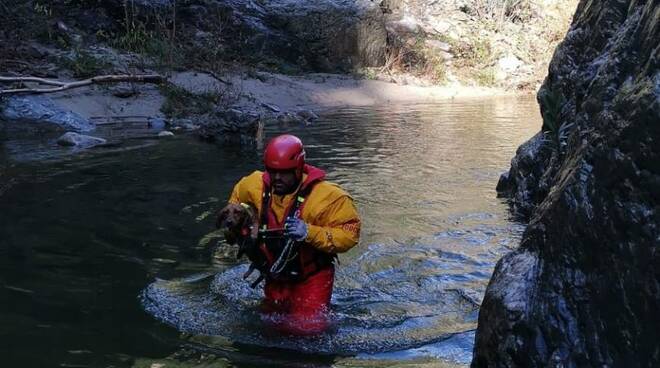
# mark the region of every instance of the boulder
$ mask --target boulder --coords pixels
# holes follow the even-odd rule
[[[152,129],[160,130],[164,129],[167,124],[167,122],[164,118],[158,117],[149,117],[148,120],[148,126]]]
[[[514,55],[510,55],[503,57],[498,60],[497,65],[498,69],[509,73],[513,72],[523,65],[524,63]]]
[[[101,138],[85,135],[73,132],[68,132],[63,135],[57,139],[57,143],[62,146],[65,146],[81,148],[91,148],[91,147],[106,143],[106,140]]]
[[[495,66],[495,78],[499,81],[506,80],[516,73],[524,67],[524,63],[514,55],[508,55],[503,57],[498,60]]]
[[[437,40],[429,39],[431,40],[425,40],[425,44],[428,49],[438,52],[445,52],[447,53],[451,51],[451,47],[448,43]]]
[[[303,121],[308,122],[310,122],[318,119],[319,117],[317,114],[310,110],[304,109],[300,110],[299,109],[296,113],[298,117],[300,117]]]
[[[401,34],[415,34],[421,31],[422,29],[418,20],[413,17],[407,15],[399,19],[388,22],[388,27],[389,31],[394,33]]]
[[[481,307],[474,351],[473,367],[660,367],[660,251],[660,59],[657,54],[660,41],[660,6],[656,0],[627,0],[594,2],[581,0],[570,29],[553,56],[546,79],[538,95],[544,117],[543,138],[538,135],[520,149],[509,172],[501,181],[498,190],[511,198],[514,205],[528,207],[530,221],[519,248],[498,262]]]
[[[201,139],[208,141],[230,142],[243,143],[253,141],[262,127],[261,116],[257,113],[235,109],[229,109],[217,108],[214,112],[200,117],[199,122],[200,127],[198,134]]]
[[[276,120],[277,123],[286,125],[289,124],[303,123],[304,119],[297,114],[295,114],[290,112],[286,112],[281,114],[277,115]]]
[[[295,2],[285,1],[279,13],[270,19],[283,26],[283,30],[292,35],[295,40],[295,45],[304,51],[303,56],[312,69],[321,71],[348,70],[360,67],[379,66],[384,63],[387,43],[387,33],[382,12],[376,4],[370,1],[361,0],[355,1],[342,1],[316,0],[318,1]]]
[[[75,113],[64,109],[47,97],[39,95],[29,95],[27,96],[14,96],[7,98],[0,107],[0,118],[11,121],[18,121],[30,123],[48,124],[56,128],[79,131],[90,131],[95,129],[95,125],[90,121]]]
[[[180,12],[181,16],[189,18],[203,31],[217,31],[217,17],[199,17],[198,14],[219,13],[226,19],[225,30],[232,29],[238,34],[243,34],[243,39],[233,38],[227,42],[237,42],[232,46],[242,53],[254,53],[259,60],[276,59],[299,66],[306,70],[326,72],[348,71],[352,69],[367,66],[381,66],[384,62],[387,43],[387,34],[382,10],[376,3],[366,0],[316,0],[306,1],[274,0],[266,3],[255,0],[230,0],[222,2],[210,1],[183,6]],[[246,48],[244,44],[251,44],[251,48]]]

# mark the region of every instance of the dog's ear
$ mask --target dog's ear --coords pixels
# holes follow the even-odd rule
[[[231,211],[231,207],[229,206],[225,206],[225,207],[218,211],[216,215],[216,221],[215,223],[216,229],[219,229],[226,226],[226,221]]]

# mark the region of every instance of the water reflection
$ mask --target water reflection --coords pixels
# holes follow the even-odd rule
[[[2,328],[0,339],[6,363],[24,366],[67,364],[128,366],[138,357],[161,357],[174,352],[182,341],[227,357],[233,364],[299,360],[301,355],[280,350],[267,357],[253,346],[269,346],[312,353],[307,359],[318,364],[318,354],[363,352],[356,358],[333,358],[339,366],[361,366],[373,362],[424,357],[436,362],[446,360],[465,364],[471,356],[470,330],[475,327],[476,309],[496,260],[517,242],[522,228],[509,222],[506,207],[495,198],[494,187],[500,172],[505,169],[517,146],[541,126],[534,100],[495,99],[480,101],[454,101],[431,106],[397,106],[329,112],[311,127],[295,126],[266,129],[269,137],[287,130],[304,138],[311,163],[328,169],[330,180],[340,183],[356,198],[364,224],[361,245],[342,257],[334,300],[338,330],[306,348],[296,340],[274,339],[254,324],[249,313],[260,297],[235,276],[241,271],[232,259],[231,249],[221,248],[213,262],[212,249],[218,238],[208,234],[213,224],[208,212],[220,207],[237,179],[261,165],[257,150],[210,146],[183,138],[139,150],[71,157],[46,164],[24,162],[11,169],[18,183],[0,198],[0,289]],[[162,325],[143,312],[136,297],[155,277],[163,280],[151,285],[149,311],[184,331],[217,336],[204,338],[196,334],[181,341],[178,330]]]

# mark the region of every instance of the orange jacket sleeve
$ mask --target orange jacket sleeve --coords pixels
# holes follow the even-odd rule
[[[228,202],[232,204],[238,204],[242,202],[241,198],[241,192],[243,188],[241,188],[245,180],[245,178],[243,178],[235,185],[229,198]]]
[[[324,252],[329,253],[339,253],[346,252],[357,244],[359,240],[361,223],[359,215],[351,197],[345,194],[337,199],[325,209],[316,224],[308,224],[308,235],[306,239],[307,243]],[[324,225],[317,225],[320,223]]]

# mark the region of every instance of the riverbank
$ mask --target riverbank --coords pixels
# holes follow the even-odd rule
[[[264,113],[294,112],[302,108],[314,111],[321,111],[334,108],[409,103],[431,103],[454,98],[466,98],[522,95],[530,93],[513,92],[491,87],[469,87],[458,84],[443,86],[426,86],[404,85],[384,81],[359,79],[349,75],[327,74],[322,73],[293,76],[264,72],[236,72],[220,77],[203,72],[183,71],[171,75],[168,80],[174,88],[180,88],[195,98],[208,98],[211,94],[218,104],[226,104],[224,107]],[[158,117],[167,117],[163,109],[169,98],[177,99],[158,86],[142,85],[120,85],[110,87],[92,86],[70,91],[51,94],[51,98],[64,108],[72,111],[86,118],[114,115],[124,115]],[[124,89],[130,89],[130,96],[119,95]]]
[[[364,106],[379,105],[394,103],[430,103],[450,98],[461,98],[512,95],[517,93],[498,88],[488,87],[469,87],[456,83],[451,85],[431,86],[406,85],[378,80],[358,79],[350,76],[331,74],[311,74],[303,76],[290,76],[267,73],[259,73],[259,78],[237,78],[236,83],[245,93],[245,95],[253,98],[259,103],[273,104],[288,109],[293,109],[302,106],[314,109],[320,109],[336,107]]]
[[[490,87],[468,87],[458,84],[443,86],[427,86],[405,85],[383,81],[360,79],[350,75],[318,73],[296,76],[265,72],[235,70],[220,76],[206,72],[184,71],[172,73],[162,85],[131,83],[121,83],[113,85],[94,85],[43,95],[24,95],[9,97],[2,112],[6,120],[22,123],[49,121],[67,131],[86,131],[95,137],[110,140],[112,145],[122,144],[120,140],[146,136],[169,137],[170,133],[195,131],[206,140],[230,139],[234,141],[254,140],[264,125],[276,123],[309,123],[318,118],[318,114],[337,108],[398,104],[435,103],[449,99],[503,96],[521,94]],[[27,87],[35,85],[26,82]],[[90,142],[88,148],[96,142]]]

